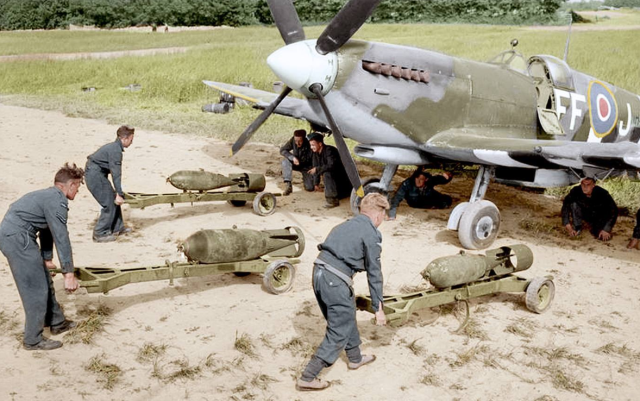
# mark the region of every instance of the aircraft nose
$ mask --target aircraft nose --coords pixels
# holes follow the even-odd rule
[[[328,93],[334,84],[338,68],[338,60],[337,53],[333,52],[323,55],[316,52],[315,47],[316,40],[303,41],[296,42],[279,49],[270,55],[267,59],[267,63],[277,77],[292,89],[302,93],[308,97],[316,97],[308,88],[315,83],[320,83],[323,88],[323,94]]]

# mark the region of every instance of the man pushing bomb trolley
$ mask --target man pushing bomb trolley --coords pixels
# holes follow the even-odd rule
[[[385,219],[389,204],[387,198],[377,193],[370,193],[362,199],[359,215],[333,228],[324,242],[318,246],[320,253],[314,263],[313,280],[313,288],[319,306],[327,322],[325,337],[306,367],[297,382],[296,388],[301,391],[322,390],[329,387],[329,383],[317,377],[321,370],[332,365],[338,358],[341,351],[345,350],[349,361],[348,368],[354,370],[372,362],[376,359],[374,355],[362,355],[360,349],[361,342],[356,320],[356,309],[352,278],[357,272],[366,271],[377,326],[386,325],[386,319],[382,304],[383,296],[383,280],[380,261],[382,235],[377,229]]]

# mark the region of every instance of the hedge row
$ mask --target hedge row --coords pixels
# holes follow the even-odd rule
[[[90,25],[107,28],[149,25],[196,26],[200,25],[217,26],[222,25],[235,26],[273,23],[265,0],[0,0],[0,30],[67,28],[69,24]],[[508,24],[546,23],[554,20],[557,11],[564,0],[383,0],[371,18],[375,22],[458,22]],[[329,21],[340,9],[347,0],[298,0],[294,3],[303,23],[321,23]]]

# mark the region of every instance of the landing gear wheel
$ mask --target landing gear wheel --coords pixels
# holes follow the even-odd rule
[[[227,203],[234,206],[235,207],[241,207],[246,205],[247,201],[241,200],[228,200]]]
[[[261,192],[256,195],[253,201],[253,209],[255,213],[261,216],[267,216],[272,214],[275,212],[276,204],[276,197],[272,193],[266,192]]]
[[[295,276],[295,269],[292,264],[285,260],[279,260],[271,263],[267,268],[264,274],[263,283],[266,289],[273,294],[281,294],[291,290]]]
[[[363,188],[365,195],[373,192],[382,194],[387,196],[387,192],[382,189],[379,185],[380,179],[373,177],[369,177],[363,181]],[[351,210],[354,215],[360,215],[359,209],[360,203],[362,199],[358,197],[354,188],[351,193],[350,202]]]
[[[542,313],[550,306],[555,294],[555,286],[552,280],[546,277],[536,277],[531,281],[526,290],[525,303],[526,307],[531,311],[537,313]]]
[[[458,228],[458,237],[463,247],[467,249],[485,249],[493,243],[497,236],[500,225],[500,214],[498,209],[491,201],[481,200],[470,204],[463,213]]]
[[[238,277],[243,277],[247,276],[251,274],[250,272],[233,272],[234,275]]]

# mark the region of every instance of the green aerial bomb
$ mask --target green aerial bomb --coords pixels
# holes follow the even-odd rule
[[[264,176],[259,174],[234,174],[227,176],[202,170],[182,170],[174,173],[167,178],[167,182],[179,189],[186,191],[206,191],[226,187],[237,186],[240,184],[246,191],[253,192],[258,192],[264,190],[266,184]]]
[[[167,178],[167,182],[179,189],[187,191],[204,191],[235,185],[237,182],[231,178],[226,176],[201,170],[199,171],[182,170],[174,173]]]
[[[301,235],[270,230],[260,231],[245,229],[212,229],[198,231],[190,236],[179,246],[179,250],[183,252],[189,261],[204,263],[234,262],[255,259],[278,250],[296,245],[300,241]]]
[[[435,287],[441,289],[477,281],[490,275],[500,276],[528,269],[533,263],[533,253],[526,245],[514,245],[509,247],[512,253],[505,253],[503,248],[494,249],[486,252],[486,256],[470,254],[462,251],[458,255],[439,258],[431,262],[422,272],[422,276]]]
[[[469,311],[468,299],[499,293],[525,293],[525,306],[532,312],[541,313],[548,309],[555,295],[555,286],[551,276],[526,279],[513,274],[530,268],[534,261],[532,250],[525,245],[518,244],[485,251],[485,255],[469,254],[463,251],[456,255],[439,258],[431,262],[422,272],[423,277],[431,283],[433,287],[426,290],[403,294],[387,295],[383,296],[383,308],[390,325],[397,326],[407,322],[414,311],[443,305],[454,302],[463,302],[466,307],[467,318],[460,329],[468,323]],[[370,296],[356,295],[356,305],[359,310],[374,312]]]
[[[226,176],[201,170],[182,170],[174,173],[167,178],[167,182],[184,192],[178,193],[155,194],[126,192],[124,198],[126,204],[133,208],[143,208],[154,205],[162,204],[191,203],[218,201],[225,201],[236,207],[241,207],[250,202],[255,213],[261,216],[267,216],[275,213],[276,203],[276,196],[282,195],[264,191],[266,184],[265,176],[261,174],[255,174],[239,173]],[[225,191],[210,191],[224,187]]]
[[[299,256],[304,252],[305,240],[303,233],[298,227],[287,227],[282,229],[256,231],[245,229],[202,230],[188,237],[179,248],[189,258],[189,262],[171,262],[167,260],[164,265],[129,267],[75,267],[75,274],[79,281],[79,285],[90,293],[107,293],[122,286],[135,283],[168,279],[171,286],[175,278],[193,278],[217,274],[231,273],[240,277],[252,274],[262,274],[264,287],[270,293],[281,294],[290,290],[293,285],[296,271],[294,265],[300,263]]]

